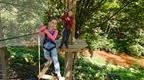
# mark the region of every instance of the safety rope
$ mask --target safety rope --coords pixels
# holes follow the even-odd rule
[[[40,66],[41,62],[40,64],[40,54],[41,56],[40,49],[40,36],[38,34],[38,59],[39,71],[39,75],[41,70]]]
[[[34,32],[36,33],[31,33],[18,36],[11,37],[3,39],[0,39],[0,41],[4,41],[14,39],[22,37],[28,36],[36,34],[38,34],[38,32]]]

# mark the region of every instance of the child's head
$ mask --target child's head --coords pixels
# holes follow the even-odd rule
[[[48,24],[48,26],[54,29],[58,28],[57,27],[57,22],[56,18],[51,18]]]
[[[68,16],[72,16],[73,14],[72,10],[69,10],[68,12]]]

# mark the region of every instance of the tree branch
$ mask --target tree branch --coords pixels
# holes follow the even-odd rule
[[[134,1],[129,2],[131,1],[128,1],[124,6],[117,11],[111,16],[106,20],[103,22],[92,28],[98,27],[102,25],[108,21],[112,19],[110,18],[112,18],[116,15],[127,6]]]
[[[32,10],[38,10],[35,8],[30,8],[17,4],[13,3],[5,2],[0,1],[0,3],[5,4],[16,6],[26,8]]]

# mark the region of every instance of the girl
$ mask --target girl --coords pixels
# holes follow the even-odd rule
[[[58,59],[58,53],[56,48],[56,44],[55,41],[58,34],[57,25],[57,20],[54,18],[53,18],[49,21],[48,26],[42,26],[39,31],[40,31],[40,33],[44,35],[43,47],[44,55],[45,59],[47,59],[47,63],[46,61],[45,65],[49,64],[49,63],[51,60],[54,64],[55,72],[57,75],[58,80],[63,80],[63,78],[61,76],[60,71],[60,67]]]
[[[73,18],[73,13],[70,9],[67,13],[66,11],[62,17],[61,17],[64,28],[63,34],[60,46],[59,47],[59,48],[63,48],[62,47],[64,43],[67,49],[68,47],[68,42],[69,36],[71,32],[73,25],[73,21],[74,23]]]

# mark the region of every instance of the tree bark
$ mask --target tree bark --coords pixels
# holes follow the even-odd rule
[[[6,63],[7,65],[6,54],[5,56],[6,52],[6,47],[2,47],[4,48],[0,47],[0,56],[1,54],[0,59],[0,63],[1,69],[2,75],[1,73],[2,77],[1,75],[2,79],[3,80],[7,80],[7,70]]]
[[[2,75],[1,73],[2,80],[7,80],[7,66],[6,68],[7,61],[6,59],[7,55],[6,57],[7,51],[7,49],[4,44],[0,44],[0,64]],[[2,31],[0,31],[0,38],[3,38]]]
[[[7,80],[7,70],[5,69],[7,69],[6,65],[8,60],[6,60],[7,55],[6,57],[7,51],[7,49],[4,43],[5,42],[0,42],[0,68],[1,66],[0,72],[3,72],[0,74],[2,79],[3,80]],[[0,15],[0,26],[1,24],[0,29],[0,39],[3,39],[4,38],[4,34],[3,29],[4,28],[2,24],[1,17],[1,12]]]
[[[73,52],[66,52],[65,55],[65,70],[64,77],[65,75],[65,80],[73,80],[73,72],[75,57],[75,53]],[[74,17],[74,25],[73,25],[71,34],[69,40],[69,41],[72,45],[75,41],[75,22],[76,24],[75,20],[76,6],[76,0],[66,0],[67,5],[66,3],[67,9],[72,9]]]
[[[75,27],[76,23],[75,17],[76,11],[76,0],[68,0],[69,2],[68,7],[69,5],[68,9],[70,10],[71,9],[73,13],[74,21],[73,28],[72,26],[72,31],[70,35],[69,42],[70,44],[74,44],[75,40],[75,32],[76,28],[75,30],[76,26]]]

